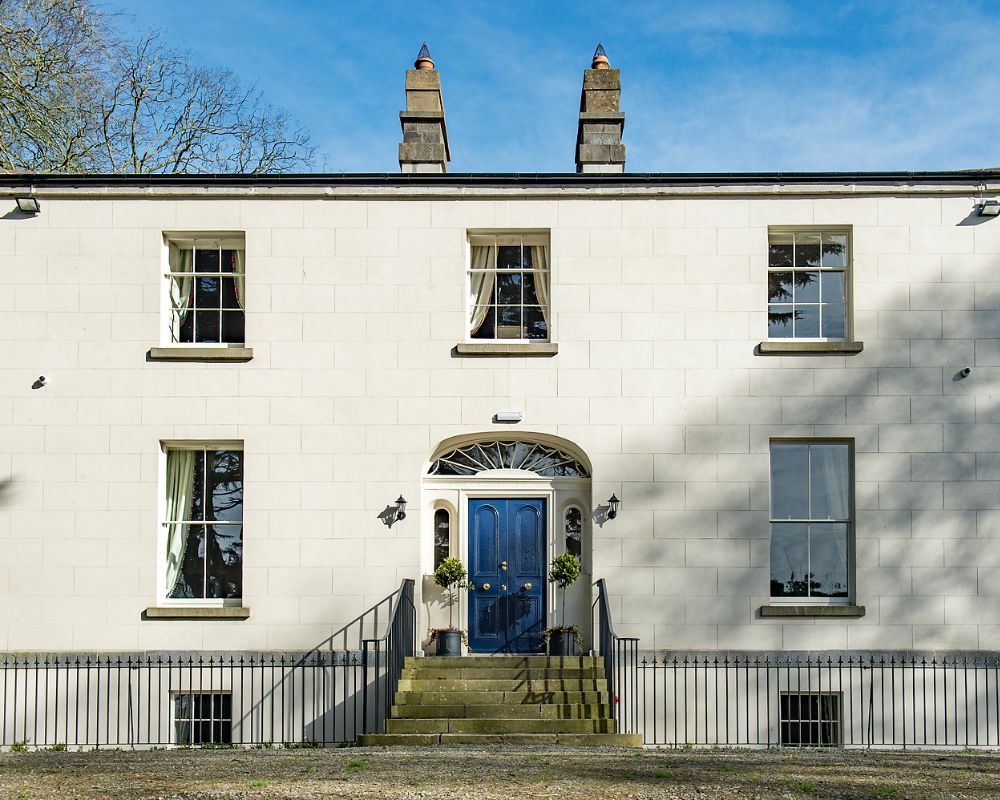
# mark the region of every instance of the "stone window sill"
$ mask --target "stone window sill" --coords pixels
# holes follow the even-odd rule
[[[855,355],[863,351],[864,342],[858,341],[762,341],[757,345],[756,352],[761,355],[808,355],[812,354],[827,355]]]
[[[865,616],[866,610],[865,606],[849,605],[790,605],[778,604],[774,605],[765,605],[760,607],[760,616],[766,618],[815,617],[859,618]]]
[[[200,347],[151,347],[147,354],[147,361],[158,362],[246,362],[253,359],[253,349],[249,347],[204,346]]]
[[[455,346],[454,351],[458,356],[487,356],[550,357],[558,354],[558,344],[547,342],[530,343],[520,342],[513,343],[495,342],[487,342],[483,343],[460,343]]]
[[[174,606],[162,607],[152,606],[145,609],[142,614],[143,620],[219,620],[240,621],[248,619],[250,615],[250,609],[246,607],[196,607]]]

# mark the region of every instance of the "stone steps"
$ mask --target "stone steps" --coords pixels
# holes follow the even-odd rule
[[[560,657],[532,656],[471,656],[460,658],[423,657],[406,659],[385,733],[359,736],[359,744],[366,746],[403,746],[453,744],[559,744],[633,747],[642,745],[641,736],[616,734],[614,717],[601,659],[590,656]]]

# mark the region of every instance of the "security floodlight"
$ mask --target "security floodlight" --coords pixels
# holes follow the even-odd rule
[[[15,200],[19,211],[30,214],[38,214],[40,211],[40,204],[38,199],[33,196],[17,196]]]
[[[979,205],[978,214],[979,216],[988,217],[986,216],[994,217],[1000,215],[1000,200],[985,200]]]

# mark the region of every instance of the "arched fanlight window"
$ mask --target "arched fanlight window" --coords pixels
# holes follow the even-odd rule
[[[450,515],[447,509],[440,508],[435,511],[434,518],[434,569],[436,570],[441,564],[450,554]]]
[[[565,544],[566,552],[581,559],[582,549],[582,540],[583,524],[582,513],[580,509],[575,507],[571,507],[566,510],[564,521]]]
[[[465,445],[445,453],[432,463],[428,474],[448,476],[470,476],[486,470],[515,469],[530,471],[545,477],[590,477],[586,467],[573,455],[553,447],[537,443],[510,441],[485,441]]]

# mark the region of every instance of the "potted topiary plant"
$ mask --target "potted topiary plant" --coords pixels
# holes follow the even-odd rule
[[[431,629],[431,640],[436,642],[436,656],[461,656],[463,642],[467,642],[464,630],[454,627],[453,620],[453,610],[457,596],[457,589],[471,589],[473,585],[468,582],[466,569],[459,559],[449,557],[444,559],[434,572],[434,580],[437,585],[448,592],[449,628]]]
[[[553,558],[548,577],[549,582],[557,584],[562,591],[562,625],[547,628],[543,633],[548,645],[549,655],[558,656],[569,656],[576,655],[581,636],[578,626],[565,626],[566,596],[566,589],[574,584],[580,576],[582,567],[580,559],[568,552]]]

